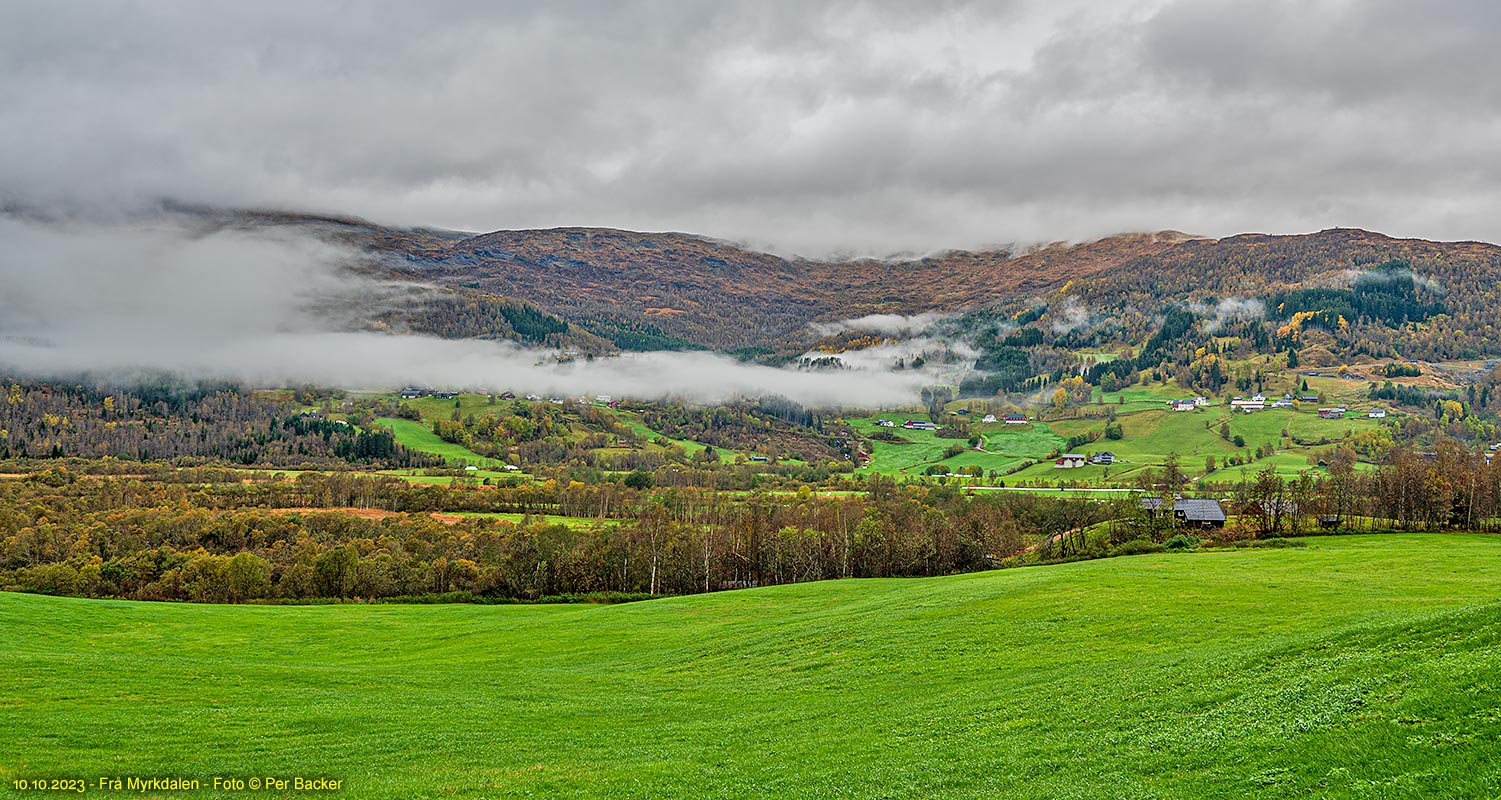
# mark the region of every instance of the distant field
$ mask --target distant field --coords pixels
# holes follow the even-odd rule
[[[519,478],[531,478],[530,474],[525,472],[494,469],[481,469],[473,471],[465,471],[462,476],[435,475],[423,475],[423,470],[413,469],[403,469],[399,470],[383,470],[376,474],[399,478],[409,483],[432,485],[451,485],[454,481],[479,483],[486,479],[497,481]]]
[[[928,466],[940,462],[954,469],[977,464],[985,469],[1005,469],[1022,462],[1022,458],[983,453],[969,449],[966,439],[947,439],[938,437],[935,432],[905,429],[900,427],[882,428],[875,424],[876,418],[848,420],[852,427],[866,436],[882,431],[888,431],[906,440],[906,444],[875,441],[871,460],[861,472],[874,472],[888,476],[920,475]],[[944,458],[945,451],[955,445],[966,449],[961,454]],[[906,417],[882,417],[895,419],[898,423]]]
[[[529,516],[532,521],[548,524],[557,524],[579,530],[590,530],[610,523],[611,520],[555,515],[534,514]],[[495,512],[455,512],[451,516],[474,518],[483,518],[503,520],[520,523],[527,519],[528,515],[517,513]]]
[[[1216,405],[1190,412],[1173,412],[1164,408],[1162,396],[1183,396],[1161,387],[1108,394],[1107,399],[1125,397],[1125,404],[1105,403],[1102,407],[1116,409],[1124,438],[1117,440],[1102,438],[1074,449],[1084,453],[1111,450],[1119,461],[1113,465],[1057,470],[1048,454],[1065,448],[1067,437],[1103,432],[1108,421],[1104,418],[1037,421],[1021,427],[969,422],[972,430],[984,437],[985,452],[970,450],[944,459],[944,451],[955,444],[968,445],[964,439],[943,439],[931,432],[877,427],[874,418],[850,420],[851,425],[867,437],[884,430],[909,441],[905,445],[876,441],[868,470],[894,476],[915,476],[939,461],[954,470],[969,465],[1003,472],[1008,482],[1090,481],[1127,486],[1145,469],[1161,467],[1172,452],[1178,455],[1181,468],[1190,475],[1203,475],[1207,457],[1213,456],[1220,467],[1232,454],[1252,462],[1232,469],[1256,471],[1269,465],[1286,478],[1317,467],[1308,463],[1309,455],[1330,446],[1349,435],[1380,426],[1380,422],[1357,416],[1325,421],[1309,410],[1271,409],[1252,414],[1232,413],[1227,405]],[[1254,460],[1255,448],[1269,443],[1279,451],[1269,459]],[[1040,463],[1010,473],[1029,458]],[[1229,425],[1229,439],[1220,436],[1222,422]],[[1246,446],[1236,448],[1233,439],[1241,436]]]
[[[428,425],[410,420],[393,418],[381,418],[377,422],[392,429],[398,443],[412,449],[437,455],[447,459],[481,467],[502,467],[506,463],[502,460],[485,457],[457,444],[445,441],[432,432]]]
[[[347,798],[636,797],[737,797],[1196,798],[1200,797],[1485,798],[1500,795],[1501,539],[1476,536],[1403,535],[1313,539],[1308,548],[1145,556],[941,578],[835,581],[612,606],[378,606],[244,607],[92,601],[0,593],[0,784],[20,778],[113,775],[310,775],[340,778]]]

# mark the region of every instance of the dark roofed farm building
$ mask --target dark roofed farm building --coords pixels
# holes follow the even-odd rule
[[[1178,498],[1173,503],[1172,510],[1175,517],[1187,526],[1205,528],[1215,527],[1224,528],[1227,516],[1217,500],[1210,499]],[[1155,515],[1162,509],[1162,499],[1154,497],[1142,498],[1141,506]]]

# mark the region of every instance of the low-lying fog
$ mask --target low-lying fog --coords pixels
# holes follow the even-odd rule
[[[408,384],[560,394],[609,394],[643,399],[678,398],[701,402],[778,394],[808,406],[889,405],[916,401],[924,375],[911,371],[893,373],[877,368],[808,372],[746,364],[712,353],[650,352],[558,364],[554,354],[501,342],[355,332],[359,320],[380,309],[424,294],[423,286],[376,280],[355,270],[353,255],[326,243],[281,232],[206,229],[176,217],[121,221],[40,220],[0,215],[0,371],[43,378],[70,377],[84,373],[120,381],[136,374],[166,371],[197,379],[230,379],[256,386],[314,384],[358,388],[387,388]]]

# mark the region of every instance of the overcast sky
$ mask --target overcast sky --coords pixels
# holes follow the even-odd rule
[[[0,6],[0,199],[11,203],[112,209],[163,199],[348,213],[388,222],[477,230],[570,225],[689,231],[802,253],[915,251],[1170,228],[1211,235],[1355,226],[1430,238],[1501,239],[1501,4],[1488,0],[1026,2],[449,2],[83,2],[8,0]]]

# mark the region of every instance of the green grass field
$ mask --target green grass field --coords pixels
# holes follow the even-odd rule
[[[1404,535],[1314,539],[1308,547],[1145,556],[931,579],[824,582],[613,606],[193,606],[0,595],[0,786],[19,778],[118,775],[328,776],[345,780],[341,796],[352,798],[632,797],[1385,798],[1489,798],[1501,790],[1501,539],[1475,536]]]
[[[530,517],[531,521],[549,524],[556,524],[577,530],[588,530],[611,524],[611,520],[582,517],[537,514],[525,515],[520,513],[500,512],[455,512],[457,516],[471,518],[486,518],[521,523]]]
[[[502,467],[506,463],[502,460],[485,457],[460,445],[445,441],[434,433],[428,425],[410,420],[393,418],[381,418],[377,422],[392,429],[398,443],[412,449],[437,455],[450,460],[482,467]]]

